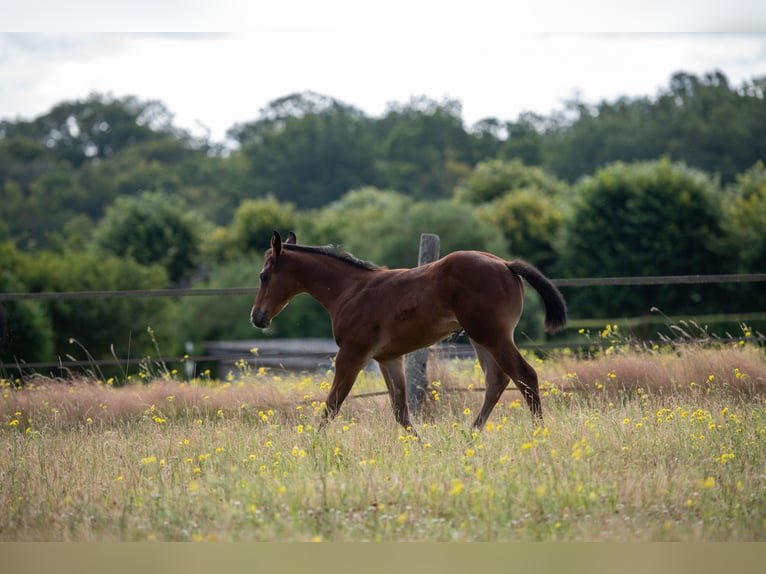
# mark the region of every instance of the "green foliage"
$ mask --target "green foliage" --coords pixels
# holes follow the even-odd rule
[[[723,273],[727,268],[715,251],[722,235],[719,216],[720,208],[720,190],[703,172],[666,160],[630,164],[616,163],[602,169],[576,186],[571,217],[565,222],[563,240],[560,247],[560,274],[569,277],[616,277]],[[665,286],[637,289],[596,287],[573,291],[570,296],[570,307],[583,316],[628,316],[647,313],[653,306],[672,313],[693,312],[706,297],[715,297],[715,291],[697,286]]]
[[[213,268],[240,258],[242,254],[235,240],[233,231],[231,227],[219,226],[214,228],[203,236],[200,248],[200,253],[201,267],[204,269]]]
[[[478,205],[477,212],[480,218],[502,230],[506,240],[506,250],[514,255],[528,260],[545,271],[551,269],[557,257],[554,245],[555,238],[560,229],[563,218],[562,206],[567,198],[568,188],[566,184],[537,167],[527,166],[519,159],[509,160],[495,159],[479,163],[471,174],[455,190],[455,197],[460,201]]]
[[[142,101],[133,96],[117,99],[105,95],[93,94],[88,99],[61,103],[55,106],[47,113],[31,121],[1,122],[0,131],[8,137],[19,136],[32,138],[53,151],[56,156],[77,167],[87,161],[109,157],[121,150],[141,142],[170,135],[181,135],[172,128],[172,115],[163,104],[157,101]]]
[[[369,188],[351,192],[336,203],[303,219],[307,232],[305,238],[302,229],[298,229],[298,242],[307,243],[324,238],[324,242],[336,243],[359,257],[390,267],[411,267],[417,265],[420,237],[421,233],[435,233],[441,236],[441,255],[460,249],[474,249],[488,251],[501,255],[507,254],[500,230],[479,219],[474,208],[449,200],[418,202],[400,193]]]
[[[554,268],[557,258],[555,245],[556,237],[563,224],[564,214],[555,201],[530,189],[522,189],[505,195],[491,202],[477,207],[477,214],[483,220],[502,230],[506,241],[506,248],[513,256],[528,260],[546,273]]]
[[[126,148],[103,160],[84,164],[78,171],[78,181],[87,192],[86,210],[94,218],[100,218],[108,205],[120,196],[136,196],[147,190],[161,191],[187,201],[188,206],[206,214],[206,218],[220,224],[229,222],[234,208],[238,202],[242,167],[234,158],[225,158],[211,154],[207,148],[191,145],[187,140],[167,137],[138,143]]]
[[[180,300],[179,307],[178,338],[192,341],[199,349],[204,341],[245,339],[256,338],[262,332],[250,325],[249,316],[254,296],[250,295],[235,295],[226,297],[220,296],[205,296],[185,297]],[[254,257],[241,258],[223,264],[212,270],[208,279],[203,283],[198,283],[195,287],[203,289],[210,288],[258,287],[259,273],[262,266],[262,259]]]
[[[376,127],[381,141],[379,153],[383,161],[374,184],[382,187],[397,190],[417,199],[442,198],[449,197],[455,184],[469,173],[474,162],[472,155],[472,138],[463,125],[460,102],[448,100],[441,103],[422,97],[414,98],[404,105],[391,104],[385,115]]]
[[[290,203],[280,203],[273,195],[265,198],[244,200],[237,209],[234,214],[232,225],[233,240],[240,253],[244,255],[255,254],[262,254],[270,245],[270,239],[274,230],[282,232],[292,230],[295,223],[295,206]]]
[[[196,270],[200,252],[201,220],[193,213],[188,211],[183,203],[161,192],[145,192],[137,197],[126,196],[120,197],[110,206],[94,234],[95,243],[103,250],[123,258],[131,258],[143,265],[159,264],[165,268],[171,282],[177,283],[187,278]]]
[[[505,128],[508,134],[503,138],[499,138],[500,148],[497,155],[503,158],[516,158],[528,165],[544,165],[544,154],[548,138],[547,134],[551,121],[537,114],[525,111],[514,121],[506,123]]]
[[[570,103],[568,116],[576,119],[570,120],[565,116],[545,131],[543,146],[543,165],[558,176],[572,181],[610,162],[644,160],[666,156],[721,176],[724,181],[733,181],[738,173],[766,156],[766,108],[764,101],[766,78],[756,79],[734,88],[722,73],[715,71],[700,77],[680,71],[672,77],[668,86],[655,100],[645,97],[634,99],[622,98],[613,103],[603,102],[593,107],[577,101]]]
[[[2,216],[10,234],[18,245],[24,244],[30,247],[46,246],[51,235],[60,229],[65,222],[86,208],[86,192],[78,183],[76,176],[67,163],[58,160],[44,145],[29,138],[19,136],[0,140],[0,204],[2,208]]]
[[[17,361],[33,362],[53,359],[53,334],[50,322],[39,302],[24,300],[0,302],[0,360],[13,365]],[[17,266],[21,256],[10,242],[0,243],[0,292],[24,292],[24,286],[11,270]]]
[[[113,358],[112,345],[118,358],[131,358],[157,355],[154,339],[146,332],[150,326],[162,352],[171,353],[177,346],[171,332],[175,323],[175,302],[166,297],[153,298],[77,299],[62,299],[46,301],[44,307],[55,332],[53,350],[55,356],[73,355],[82,358],[79,346],[96,358]],[[18,262],[18,277],[27,292],[101,291],[164,288],[167,284],[167,275],[160,266],[145,267],[128,258],[122,258],[93,251],[67,251],[60,253],[46,251],[21,257]]]
[[[254,296],[250,295],[234,295],[229,297],[213,296],[186,297],[181,300],[179,312],[178,339],[191,340],[200,349],[205,341],[253,339],[276,336],[285,337],[331,337],[330,321],[325,310],[309,297],[299,296],[283,311],[268,333],[253,327],[248,320]],[[222,265],[212,271],[208,281],[196,287],[204,288],[258,287],[259,275],[262,265],[262,258],[258,256],[240,258]]]
[[[766,167],[759,161],[747,171],[739,176],[736,182],[727,187],[722,223],[726,233],[723,251],[727,256],[736,262],[736,273],[760,273],[766,270],[766,238],[763,233],[766,228]],[[763,284],[738,284],[730,288],[734,296],[749,303],[754,309],[762,309],[766,307],[766,294]]]
[[[301,94],[294,94],[270,103],[258,120],[252,123],[235,126],[229,134],[241,143],[241,151],[236,154],[242,157],[247,166],[248,179],[245,184],[243,197],[261,197],[271,193],[283,201],[290,201],[303,208],[319,207],[335,199],[348,190],[370,181],[372,177],[374,156],[370,131],[366,127],[368,121],[361,112],[334,99],[309,92]]]
[[[566,184],[545,172],[541,167],[528,166],[518,159],[509,160],[497,159],[480,162],[466,179],[456,186],[454,194],[459,201],[475,204],[479,204],[496,200],[509,193],[519,191],[527,191],[549,198],[555,198],[564,194],[567,190]]]
[[[361,243],[367,248],[365,238],[371,238],[367,231],[370,225],[379,221],[389,213],[407,213],[414,201],[405,195],[395,191],[383,190],[370,186],[350,191],[334,202],[324,208],[301,213],[299,217],[298,226],[299,232],[298,236],[299,242],[306,244],[335,244],[350,250]]]
[[[766,267],[766,238],[763,233],[766,228],[766,166],[760,161],[738,177],[736,183],[729,186],[727,190],[727,200],[723,222],[733,242],[732,254],[736,254],[738,262],[738,271],[745,273],[762,272]]]
[[[487,251],[500,255],[507,255],[502,235],[498,229],[481,221],[473,210],[450,200],[436,200],[438,201],[412,203],[405,217],[401,212],[387,211],[380,220],[366,223],[363,233],[355,235],[355,240],[360,243],[364,237],[367,247],[365,257],[391,267],[411,267],[417,264],[420,235],[425,232],[438,234],[441,239],[441,255],[462,249],[471,249]],[[361,244],[355,251],[362,253]]]
[[[65,257],[98,245],[103,251],[146,264],[163,264],[163,276],[175,284],[195,281],[266,247],[273,229],[296,231],[302,244],[339,244],[360,257],[393,267],[415,265],[420,233],[433,231],[441,236],[443,253],[464,247],[526,258],[552,276],[622,275],[760,271],[764,269],[763,162],[766,152],[766,78],[756,78],[735,87],[719,71],[697,76],[680,71],[656,97],[625,98],[591,105],[576,100],[549,116],[526,113],[511,121],[488,117],[466,129],[459,101],[419,98],[393,104],[378,118],[332,98],[307,91],[271,101],[254,122],[234,126],[229,134],[239,147],[227,148],[192,138],[172,125],[172,114],[159,102],[99,95],[62,103],[33,120],[0,121],[0,234],[33,258],[41,248]],[[667,312],[716,313],[744,306],[749,312],[764,304],[758,283],[734,288],[669,286],[663,287],[570,290],[567,294],[574,315],[632,315],[656,306]],[[282,318],[280,333],[316,333],[327,327],[325,312],[298,298]],[[27,289],[26,275],[14,266],[12,273]],[[574,193],[564,184],[585,178]],[[117,276],[106,283],[125,288]],[[713,181],[719,179],[727,185],[722,192]]]

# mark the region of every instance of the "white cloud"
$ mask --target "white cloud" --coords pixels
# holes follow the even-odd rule
[[[0,0],[0,11],[3,15],[2,27],[9,31],[105,31],[109,32],[154,31],[257,31],[277,26],[297,29],[320,28],[342,32],[352,28],[377,27],[395,30],[408,29],[425,31],[471,29],[509,33],[523,32],[750,32],[763,29],[766,19],[766,6],[761,0],[579,0],[575,2],[564,0],[505,0],[473,0],[466,2],[443,0],[389,0],[385,2],[350,0],[293,0],[289,2],[225,0],[70,0],[63,2],[56,0]]]
[[[315,26],[299,27],[295,22],[306,24],[306,14],[293,21],[275,18],[286,10],[258,12],[254,3],[246,14],[263,28],[258,31],[238,34],[159,34],[48,33],[0,35],[0,118],[31,117],[44,113],[59,101],[85,98],[93,91],[162,100],[175,115],[178,126],[196,129],[198,122],[209,127],[216,141],[235,123],[254,119],[269,101],[296,91],[311,90],[340,99],[372,115],[382,114],[389,101],[403,102],[416,95],[458,98],[463,104],[464,118],[469,124],[487,116],[513,120],[522,110],[547,114],[578,93],[588,102],[625,96],[655,95],[679,69],[698,74],[720,68],[736,84],[753,77],[766,75],[766,34],[609,34],[517,32],[525,28],[507,5],[502,20],[489,20],[484,27],[477,26],[475,17],[459,27],[461,11],[449,10],[444,27],[414,25],[428,16],[424,9],[415,9],[411,22],[398,13],[408,24],[397,27],[384,25],[393,21],[392,10],[406,6],[398,0],[367,16],[367,26],[346,26],[314,8]],[[359,5],[349,2],[349,11]]]

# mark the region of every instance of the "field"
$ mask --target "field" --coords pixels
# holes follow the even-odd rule
[[[766,357],[761,346],[745,342],[723,342],[714,347],[685,342],[661,348],[610,349],[586,360],[564,352],[533,359],[543,386],[544,427],[535,427],[516,390],[506,392],[483,433],[470,433],[469,425],[481,401],[482,378],[474,360],[432,363],[430,398],[417,422],[422,442],[416,441],[395,423],[379,375],[363,372],[353,391],[358,396],[345,402],[340,417],[324,431],[317,430],[322,404],[332,374],[292,375],[242,367],[240,375],[224,382],[202,377],[185,383],[180,375],[150,365],[120,386],[98,377],[69,381],[36,378],[19,388],[15,381],[3,380],[0,394],[0,541],[766,541]]]

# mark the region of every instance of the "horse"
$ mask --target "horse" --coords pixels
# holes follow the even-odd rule
[[[290,232],[285,241],[274,231],[259,277],[260,284],[249,316],[253,327],[265,329],[296,295],[307,292],[329,312],[334,338],[338,346],[333,381],[325,403],[321,428],[334,418],[348,395],[361,369],[373,358],[378,363],[385,382],[396,421],[407,430],[417,436],[408,411],[403,356],[417,349],[429,346],[462,329],[472,343],[485,376],[485,395],[482,407],[471,428],[480,432],[511,378],[521,392],[535,420],[542,425],[542,412],[536,371],[522,356],[515,344],[513,333],[522,313],[525,279],[541,296],[545,310],[544,328],[552,333],[566,325],[567,309],[561,292],[544,274],[531,264],[519,259],[508,261],[489,253],[477,251],[455,251],[434,262],[409,269],[389,269],[359,259],[336,248],[298,245],[295,234]]]

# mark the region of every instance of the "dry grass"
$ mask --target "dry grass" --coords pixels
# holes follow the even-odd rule
[[[507,392],[481,435],[467,430],[482,398],[480,373],[474,361],[450,361],[431,366],[431,396],[418,428],[424,443],[415,442],[394,423],[386,395],[353,399],[344,404],[340,417],[324,433],[316,430],[331,375],[281,375],[243,370],[240,377],[226,382],[199,380],[189,384],[166,376],[116,389],[109,381],[36,379],[17,390],[10,381],[3,381],[0,420],[0,540],[731,540],[766,540],[766,360],[762,348],[752,345],[722,345],[714,349],[691,344],[623,352],[616,348],[597,358],[583,359],[564,354],[534,360],[542,385],[546,427],[535,428],[516,390]],[[362,373],[355,394],[379,393],[385,386],[376,374]]]

